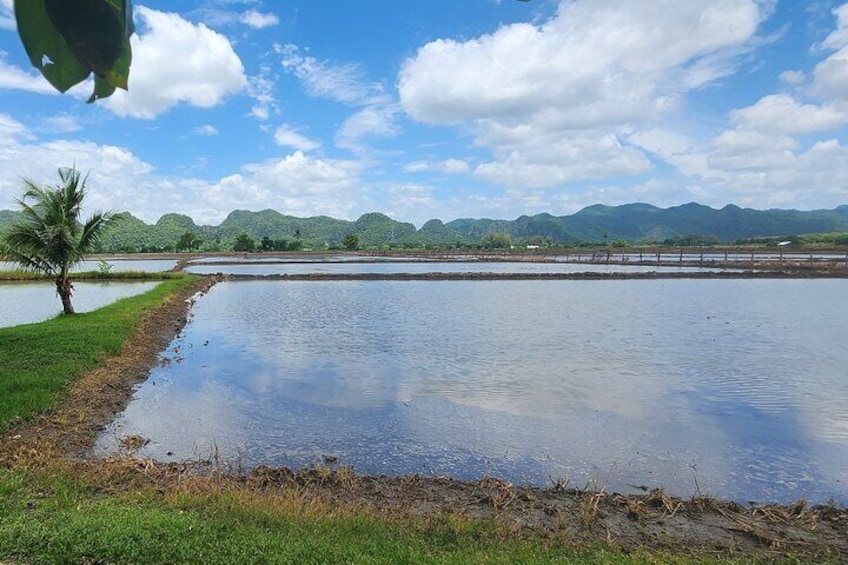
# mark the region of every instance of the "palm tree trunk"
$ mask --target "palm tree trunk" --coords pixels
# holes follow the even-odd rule
[[[63,307],[64,314],[74,314],[75,312],[71,301],[71,297],[73,290],[73,286],[70,279],[66,276],[59,276],[55,282],[58,295],[59,294]]]

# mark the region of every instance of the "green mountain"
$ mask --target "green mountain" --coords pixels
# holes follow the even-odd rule
[[[263,241],[280,249],[303,248],[318,250],[342,247],[345,236],[353,234],[359,238],[360,247],[374,249],[476,246],[485,240],[518,243],[554,242],[563,244],[623,240],[633,242],[661,242],[668,239],[696,235],[727,243],[743,239],[792,236],[816,233],[848,232],[848,204],[832,210],[797,211],[793,210],[753,210],[731,205],[716,209],[694,203],[663,209],[642,202],[620,206],[593,205],[569,216],[554,216],[549,214],[525,215],[511,221],[487,219],[458,219],[445,223],[437,219],[430,220],[417,230],[413,224],[396,221],[381,213],[365,214],[355,221],[339,220],[324,216],[301,218],[285,215],[270,209],[257,212],[233,210],[219,226],[199,226],[187,215],[165,214],[152,226],[126,212],[121,214],[122,219],[107,232],[102,245],[104,252],[167,251],[189,247],[207,251],[230,251],[239,237],[252,240],[258,248]],[[16,212],[0,211],[0,228],[18,216]]]

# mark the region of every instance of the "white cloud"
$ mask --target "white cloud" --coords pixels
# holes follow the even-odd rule
[[[336,146],[355,151],[362,151],[361,139],[368,137],[393,137],[401,132],[395,120],[399,110],[396,106],[371,105],[366,107],[347,118],[337,131],[335,138]]]
[[[49,132],[61,134],[66,133],[73,133],[83,129],[77,118],[70,115],[65,114],[44,118],[42,121],[42,127],[38,129]]]
[[[22,90],[42,94],[56,94],[57,92],[41,75],[36,72],[27,72],[16,66],[8,64],[5,59],[7,53],[0,51],[0,89]]]
[[[134,59],[129,82],[129,92],[119,90],[111,97],[105,100],[105,106],[118,115],[151,119],[182,102],[201,108],[210,108],[222,103],[227,96],[241,92],[247,85],[243,65],[227,38],[201,24],[194,25],[176,14],[161,12],[140,6],[136,10],[136,19],[142,23],[140,34],[133,36],[132,43]]]
[[[275,14],[271,13],[262,13],[251,9],[241,14],[239,18],[241,22],[255,29],[261,29],[278,24],[279,20]]]
[[[658,128],[636,132],[628,136],[628,142],[640,147],[665,159],[669,159],[674,156],[688,153],[692,151],[696,144],[695,140],[688,137],[677,132],[666,129]]]
[[[761,99],[753,106],[733,111],[731,115],[731,121],[741,127],[762,132],[769,132],[795,134],[832,130],[848,123],[848,112],[833,105],[816,105],[800,103],[791,96],[786,94],[767,95]]]
[[[219,130],[214,126],[210,124],[205,124],[194,128],[194,134],[205,136],[215,136],[219,134]]]
[[[442,169],[445,173],[452,174],[463,174],[468,172],[470,167],[466,161],[455,159],[447,159],[442,165]]]
[[[353,105],[362,105],[386,102],[387,98],[381,84],[367,82],[361,69],[358,65],[351,63],[340,65],[331,65],[306,54],[295,44],[274,45],[275,52],[281,56],[281,64],[286,71],[291,73],[299,79],[310,96],[332,100]]]
[[[404,171],[412,173],[423,172],[437,172],[454,175],[465,174],[469,172],[470,167],[467,161],[452,158],[441,161],[417,161],[409,163],[404,166]]]
[[[306,216],[323,214],[341,218],[351,218],[364,193],[359,176],[359,164],[352,161],[326,160],[309,157],[299,150],[284,157],[242,167],[241,172],[223,179],[207,189],[204,193],[209,202],[217,210],[230,210],[238,208],[261,209],[270,207],[287,214]]]
[[[465,41],[437,40],[427,44],[402,66],[398,81],[401,107],[415,120],[432,124],[472,125],[477,134],[476,145],[491,149],[495,160],[478,166],[474,172],[480,177],[516,189],[533,189],[647,173],[652,166],[641,145],[624,142],[636,127],[646,127],[681,109],[684,94],[736,71],[739,54],[751,49],[759,25],[770,11],[770,3],[751,0],[635,0],[623,3],[612,0],[562,0],[554,17],[538,24],[521,23],[503,26],[493,33]]]
[[[0,114],[0,145],[7,145],[17,143],[19,139],[30,137],[29,130],[22,124],[7,114]]]
[[[288,125],[282,125],[275,130],[274,139],[277,144],[284,147],[289,147],[304,152],[308,152],[320,147],[321,143],[310,139],[302,135],[295,129]]]
[[[13,11],[13,0],[0,0],[0,29],[12,30],[16,30],[16,23]]]
[[[561,2],[556,16],[540,25],[517,24],[501,27],[497,32],[467,41],[439,40],[428,43],[403,65],[399,80],[400,100],[410,116],[427,123],[451,123],[483,118],[524,119],[551,111],[580,113],[582,107],[601,117],[598,107],[623,117],[638,118],[644,110],[654,108],[660,88],[685,83],[686,65],[702,62],[704,57],[731,48],[739,48],[753,37],[764,13],[754,0],[693,0],[683,3],[672,0],[636,0],[622,4],[613,0]]]
[[[838,50],[848,46],[848,2],[833,10],[833,13],[836,18],[836,29],[822,42],[821,46],[827,49]]]
[[[814,83],[813,88],[816,93],[822,96],[845,102],[848,102],[848,47],[844,47],[817,65],[814,70]]]
[[[848,2],[833,11],[837,21],[836,29],[828,36],[822,44],[822,48],[836,51],[817,65],[814,70],[814,79],[813,90],[818,95],[848,103]]]
[[[599,136],[594,135],[576,136],[560,139],[550,138],[538,143],[522,143],[518,146],[500,145],[496,151],[496,161],[479,165],[475,170],[476,175],[489,181],[501,183],[511,188],[542,188],[585,180],[611,178],[640,174],[651,170],[650,162],[639,149],[623,145],[617,136],[607,134]]]
[[[278,113],[279,111],[274,95],[275,83],[269,76],[270,72],[269,68],[263,67],[258,75],[249,77],[248,82],[248,94],[256,101],[250,112],[251,116],[262,121],[268,120],[271,116],[271,112]]]
[[[792,137],[779,135],[772,135],[746,130],[728,130],[719,135],[713,142],[714,150],[708,157],[708,166],[712,168],[727,171],[769,171],[794,167],[797,161],[794,151],[800,146]]]
[[[804,72],[796,70],[790,70],[784,72],[779,75],[780,80],[786,84],[791,86],[795,86],[803,84],[806,80],[806,76]]]
[[[369,190],[360,179],[361,165],[355,161],[316,159],[298,151],[282,157],[242,166],[238,171],[213,181],[158,175],[152,166],[125,148],[82,141],[37,142],[29,135],[26,126],[0,113],[0,170],[8,173],[0,175],[0,209],[14,208],[14,199],[20,195],[20,177],[32,178],[38,182],[55,183],[57,167],[74,164],[82,171],[90,172],[86,208],[128,211],[148,222],[155,222],[163,213],[174,212],[188,214],[200,223],[220,223],[229,211],[236,209],[260,210],[270,208],[301,216],[326,215],[351,219],[364,212]]]

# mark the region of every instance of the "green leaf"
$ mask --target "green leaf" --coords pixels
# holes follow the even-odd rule
[[[127,89],[132,56],[129,38],[134,31],[131,2],[127,0],[15,0],[15,10],[20,35],[31,61],[57,90],[63,92],[83,80],[93,71],[95,75],[95,86],[89,102],[110,96],[116,88]],[[51,61],[45,65],[45,56]]]
[[[47,13],[54,26],[65,39],[70,49],[83,66],[98,73],[103,74],[111,67],[120,55],[125,27],[123,21],[123,12],[108,0],[44,0]]]
[[[48,16],[44,0],[15,0],[14,5],[18,31],[31,62],[34,67],[38,68],[51,85],[59,91],[64,92],[87,77],[90,71],[76,57],[69,48],[65,40],[55,27]]]
[[[117,88],[99,75],[95,75],[94,80],[94,90],[93,92],[87,101],[87,103],[92,103],[99,99],[106,98],[112,95]]]

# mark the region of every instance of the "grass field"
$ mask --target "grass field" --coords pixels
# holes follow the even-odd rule
[[[7,429],[10,423],[19,419],[28,420],[34,415],[54,405],[60,399],[69,382],[102,363],[105,358],[119,353],[125,341],[131,336],[143,314],[161,303],[165,297],[195,280],[193,276],[180,276],[165,281],[149,292],[122,300],[93,312],[58,317],[44,322],[0,329],[0,421],[0,433]]]

